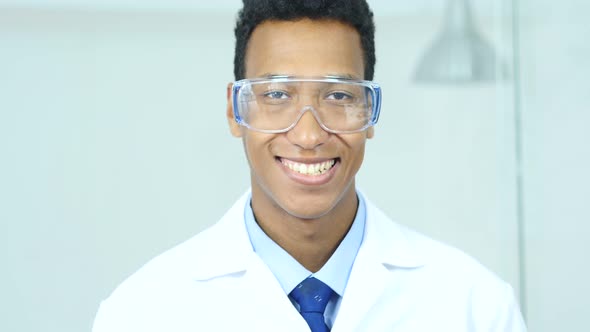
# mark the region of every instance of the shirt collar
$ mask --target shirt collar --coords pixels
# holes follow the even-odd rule
[[[179,245],[175,252],[180,265],[185,265],[194,279],[199,280],[206,280],[233,273],[242,272],[247,270],[253,256],[260,262],[260,256],[255,253],[245,220],[245,206],[249,207],[252,192],[248,190],[225,214],[216,224]],[[392,221],[357,190],[358,201],[363,203],[365,208],[365,215],[362,244],[356,256],[355,261],[364,252],[363,257],[389,269],[396,268],[415,268],[425,265],[432,259],[432,251],[425,249],[433,241]],[[310,271],[305,271],[305,277],[311,275]],[[360,207],[356,217],[361,216]],[[255,221],[252,215],[251,221]]]
[[[365,202],[361,195],[357,195],[359,203],[354,221],[350,229],[334,253],[322,268],[314,274],[304,267],[267,235],[256,222],[250,203],[251,197],[246,200],[244,211],[244,216],[246,227],[253,249],[274,274],[287,295],[302,281],[312,275],[329,286],[339,295],[343,295],[355,259],[363,240],[365,226],[366,212]]]

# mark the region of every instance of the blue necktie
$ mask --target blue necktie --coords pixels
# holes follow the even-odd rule
[[[301,282],[290,294],[293,299],[299,304],[301,314],[310,327],[312,332],[328,332],[330,331],[324,320],[324,312],[331,297],[334,292],[331,288],[319,280],[313,277],[310,277]]]

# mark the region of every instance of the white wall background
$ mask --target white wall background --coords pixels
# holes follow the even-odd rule
[[[189,237],[215,221],[248,186],[248,172],[239,141],[229,135],[225,120],[225,85],[232,80],[233,24],[239,1],[230,0],[211,10],[178,1],[165,2],[105,2],[95,7],[64,1],[30,2],[0,6],[0,224],[0,294],[0,331],[89,331],[98,304],[122,280],[155,255]],[[590,45],[583,40],[585,18],[579,6],[521,0],[517,65],[512,61],[513,40],[510,2],[477,1],[480,27],[501,54],[510,72],[507,81],[467,86],[417,85],[409,81],[418,58],[438,31],[440,1],[417,1],[414,6],[392,7],[390,1],[372,1],[377,15],[377,80],[385,90],[383,113],[374,139],[369,142],[365,165],[358,177],[361,188],[396,220],[467,251],[508,281],[519,291],[522,252],[525,302],[531,331],[583,330],[589,275],[587,257],[589,169],[588,96]],[[519,237],[517,174],[523,174],[523,234]],[[522,137],[522,166],[517,163],[516,147]],[[516,135],[518,113],[521,117],[522,136]]]
[[[558,2],[544,0],[540,1],[523,1],[519,9],[522,14],[520,34],[522,88],[521,99],[523,118],[523,128],[524,231],[525,264],[529,327],[531,331],[590,331],[588,303],[590,296],[590,243],[590,110],[590,51],[588,15],[590,11],[590,3],[586,1],[572,1]]]

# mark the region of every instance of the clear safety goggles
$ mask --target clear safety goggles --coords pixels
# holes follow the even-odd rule
[[[266,133],[279,133],[286,132],[293,128],[306,111],[310,111],[323,129],[329,132],[340,134],[360,132],[376,124],[379,116],[381,101],[381,90],[379,85],[370,81],[354,80],[328,77],[314,78],[303,78],[286,76],[268,78],[246,79],[234,82],[232,93],[233,110],[235,121],[239,124],[255,131]]]

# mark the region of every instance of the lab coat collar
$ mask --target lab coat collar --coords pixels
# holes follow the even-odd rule
[[[203,281],[226,275],[241,273],[246,271],[254,259],[257,259],[249,238],[247,230],[244,222],[244,208],[246,201],[250,195],[250,190],[240,197],[218,222],[189,241],[195,245],[189,250],[194,258],[190,260],[194,264],[190,267],[190,271],[194,279]]]
[[[366,227],[363,242],[361,249],[368,252],[387,268],[416,268],[425,265],[426,261],[425,257],[414,242],[416,239],[416,233],[394,222],[388,217],[369,200],[365,198],[366,206]]]
[[[252,247],[243,218],[245,204],[250,195],[250,190],[243,195],[237,201],[216,224],[189,240],[184,245],[188,247],[189,261],[194,263],[188,269],[195,280],[207,280],[226,275],[243,273],[258,259]],[[415,268],[424,265],[423,257],[412,243],[412,232],[393,222],[367,199],[365,197],[366,209],[366,228],[363,243],[359,252],[365,252],[374,263],[380,264],[387,269],[395,267],[404,268]]]

